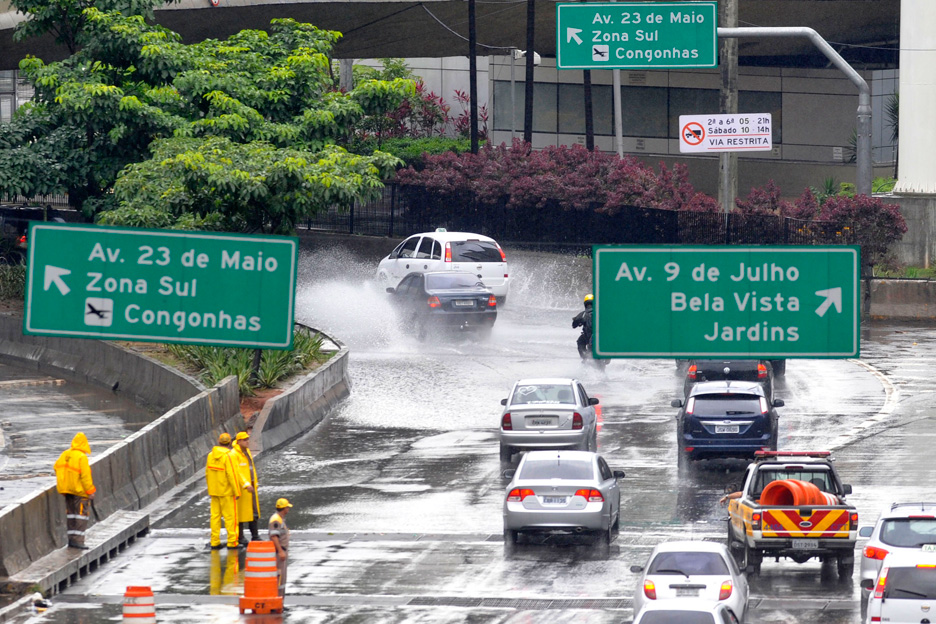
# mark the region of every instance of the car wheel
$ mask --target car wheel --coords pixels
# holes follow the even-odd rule
[[[612,526],[612,531],[614,535],[619,535],[620,529],[620,511],[619,511]]]
[[[507,445],[501,444],[500,447],[500,461],[504,463],[510,463],[512,458],[513,451],[511,447]]]
[[[851,579],[853,575],[855,565],[853,556],[850,562],[845,561],[850,557],[841,556],[836,559],[837,567],[837,571],[840,579],[845,580]]]
[[[772,431],[769,442],[769,447],[771,451],[777,451],[778,447],[779,423],[777,418],[773,418],[771,421],[771,425]]]
[[[510,558],[515,554],[519,538],[518,531],[506,529],[504,531],[504,549],[505,557]]]
[[[423,342],[427,340],[429,334],[429,330],[427,322],[418,318],[419,317],[414,317],[413,323],[413,327],[415,328],[416,337],[418,341]]]
[[[752,549],[745,543],[743,547],[741,568],[749,575],[760,575],[762,557],[760,553]]]
[[[613,539],[613,529],[610,525],[607,530],[600,530],[598,542],[598,554],[601,558],[606,559],[610,558],[611,550],[611,543]]]
[[[772,360],[771,363],[775,377],[781,377],[785,376],[786,360]]]
[[[478,340],[485,341],[491,338],[492,330],[492,326],[486,326],[481,328],[476,331],[476,336]]]

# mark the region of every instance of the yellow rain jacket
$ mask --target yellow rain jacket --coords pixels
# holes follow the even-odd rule
[[[243,449],[236,443],[232,452],[242,489],[242,495],[238,500],[238,518],[240,522],[249,522],[260,516],[257,495],[257,476],[252,454],[249,449]],[[253,493],[245,490],[248,484],[254,488]]]
[[[87,497],[94,494],[96,489],[92,481],[91,471],[89,466],[88,457],[91,451],[89,443],[84,433],[79,432],[74,437],[71,443],[71,448],[63,452],[54,465],[57,481],[57,489],[59,493],[76,495],[82,497]]]
[[[222,446],[215,446],[208,456],[206,466],[206,479],[209,496],[228,497],[237,497],[241,495],[241,483],[238,477],[232,450]]]

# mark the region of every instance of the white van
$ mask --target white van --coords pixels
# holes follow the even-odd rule
[[[461,232],[448,232],[441,228],[433,232],[415,234],[407,238],[379,263],[376,276],[382,286],[395,288],[407,274],[447,270],[472,272],[497,297],[498,305],[502,305],[508,293],[509,277],[507,261],[503,250],[494,239],[478,234]]]

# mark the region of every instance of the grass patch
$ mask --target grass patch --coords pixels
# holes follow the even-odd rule
[[[294,334],[294,346],[292,350],[266,350],[262,352],[259,374],[256,381],[251,380],[254,349],[229,348],[171,344],[165,346],[173,358],[192,370],[208,386],[213,386],[229,375],[236,375],[241,396],[253,396],[256,388],[273,388],[282,380],[322,364],[330,358],[333,352],[322,350],[323,336],[319,333],[312,334],[304,329],[295,329]]]
[[[925,268],[910,266],[876,265],[873,268],[873,276],[879,278],[912,279],[936,279],[936,267]]]
[[[23,264],[0,264],[0,300],[11,300],[24,301],[26,278],[26,266]]]

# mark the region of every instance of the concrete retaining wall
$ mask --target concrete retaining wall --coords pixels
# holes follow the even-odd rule
[[[105,387],[139,404],[167,410],[204,391],[205,386],[193,378],[152,359],[113,343],[95,340],[45,337],[22,335],[23,318],[11,315],[0,315],[0,358],[25,368],[33,368],[43,373],[67,376],[85,384]]]
[[[919,320],[936,319],[936,281],[922,280],[899,280],[875,279],[870,281],[870,315],[875,318],[883,318],[901,320]]]

